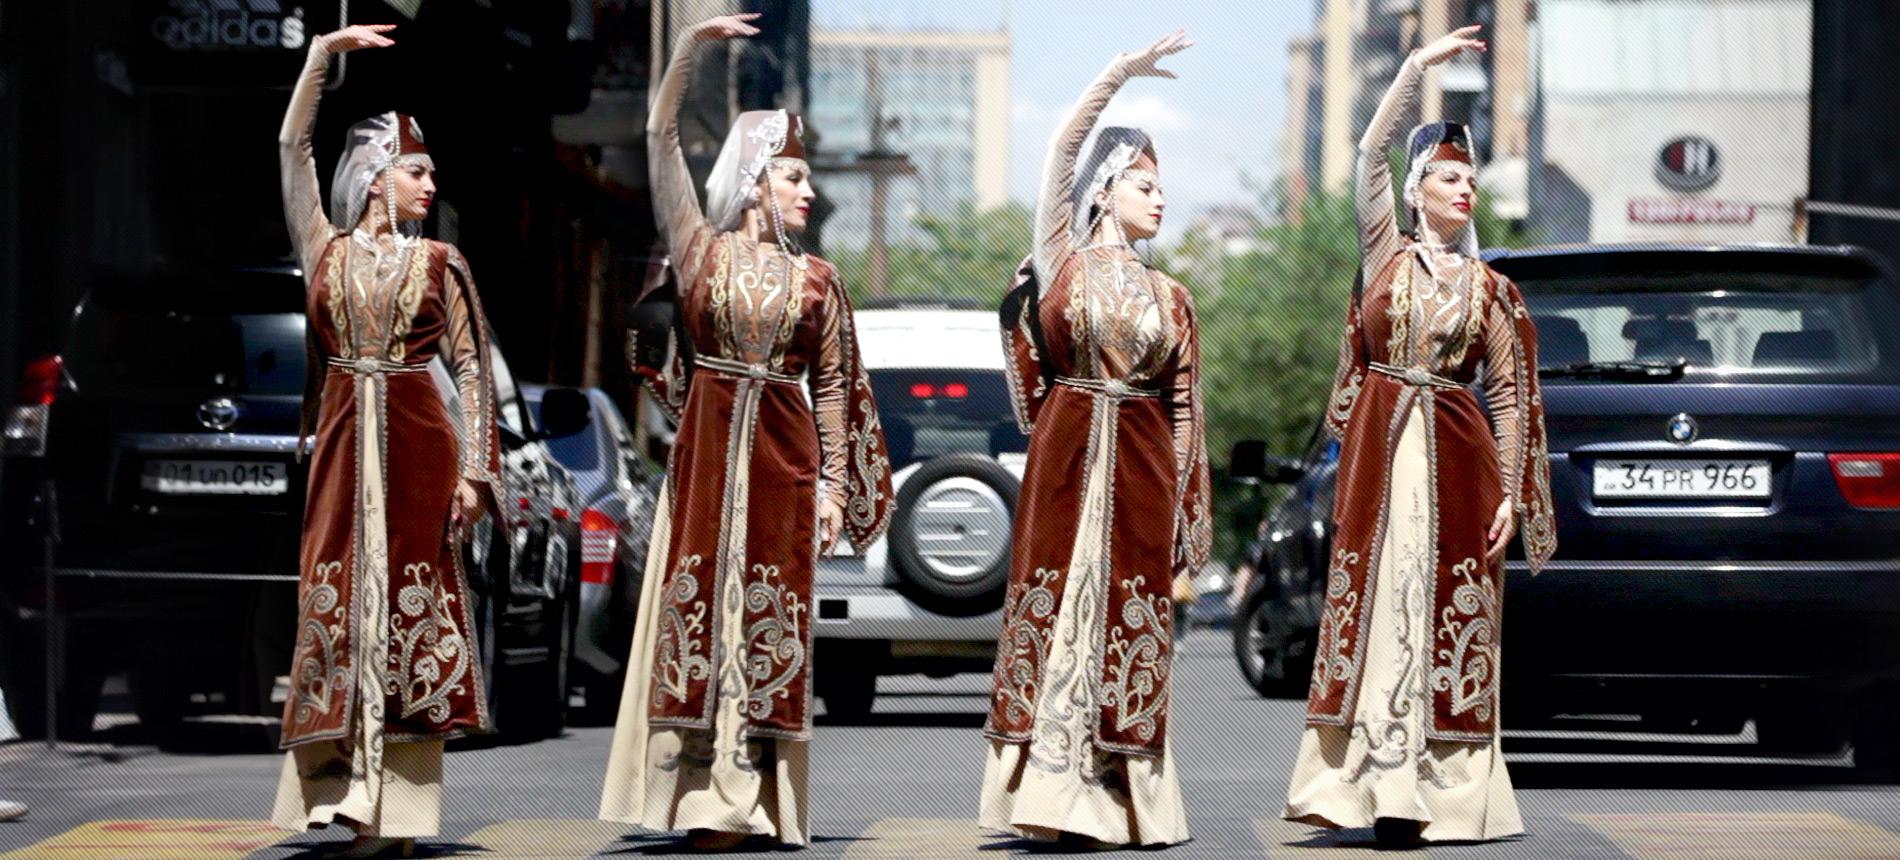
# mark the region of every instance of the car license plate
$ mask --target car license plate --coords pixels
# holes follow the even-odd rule
[[[1594,467],[1594,491],[1597,498],[1767,498],[1770,494],[1770,465],[1768,460],[1598,460]]]
[[[286,464],[279,462],[161,460],[149,460],[144,464],[141,482],[144,489],[158,493],[177,494],[277,495],[288,492],[288,469]]]

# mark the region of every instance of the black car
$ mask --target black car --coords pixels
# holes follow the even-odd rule
[[[1760,745],[1781,753],[1838,751],[1851,737],[1861,767],[1900,766],[1900,744],[1887,725],[1900,701],[1900,325],[1900,286],[1883,260],[1859,248],[1790,246],[1600,246],[1495,252],[1489,262],[1520,285],[1537,327],[1560,548],[1542,575],[1531,578],[1515,548],[1507,561],[1505,718],[1520,727],[1566,714],[1635,714],[1648,731],[1736,733],[1752,718]],[[1304,694],[1326,578],[1336,444],[1317,434],[1295,461],[1264,457],[1258,444],[1237,447],[1235,474],[1291,485],[1268,520],[1258,570],[1235,631],[1236,655],[1249,682],[1262,693]]]
[[[585,704],[584,718],[591,724],[610,724],[617,715],[637,611],[648,544],[664,468],[637,452],[632,431],[609,395],[599,388],[580,389],[592,411],[587,430],[547,442],[551,454],[575,477],[582,560],[579,569],[578,611],[571,662],[572,685],[582,690]],[[536,411],[545,407],[544,396],[555,389],[539,385],[523,385],[523,393]]]
[[[117,277],[96,285],[73,312],[62,352],[31,363],[5,427],[6,456],[0,490],[7,695],[24,730],[38,734],[46,728],[45,666],[57,673],[55,727],[63,738],[89,733],[106,675],[124,670],[139,721],[161,729],[197,713],[247,714],[266,727],[281,713],[279,678],[289,665],[296,609],[297,555],[307,468],[295,460],[305,366],[304,285],[295,267],[273,266],[232,271]],[[571,637],[572,570],[579,553],[578,529],[552,516],[572,495],[572,479],[547,455],[541,438],[584,428],[587,408],[577,393],[562,394],[545,430],[525,407],[497,350],[491,357],[497,378],[503,459],[502,520],[477,529],[466,558],[501,730],[531,737],[559,730],[566,706],[564,664]],[[437,384],[451,404],[456,392],[444,371]],[[49,615],[56,656],[46,661]]]

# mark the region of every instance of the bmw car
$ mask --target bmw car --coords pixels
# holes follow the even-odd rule
[[[1514,550],[1506,566],[1504,719],[1520,728],[1567,715],[1633,715],[1647,731],[1740,734],[1750,724],[1763,751],[1782,754],[1837,753],[1851,742],[1858,766],[1886,771],[1900,764],[1900,743],[1888,725],[1900,701],[1900,325],[1900,287],[1884,259],[1857,247],[1749,246],[1578,246],[1492,252],[1490,264],[1520,285],[1537,328],[1559,546],[1555,560],[1534,579]],[[1305,451],[1295,458],[1268,457],[1257,443],[1236,446],[1235,476],[1287,487],[1266,524],[1254,581],[1243,601],[1233,640],[1243,675],[1262,694],[1304,695],[1325,582],[1337,445],[1316,431]]]

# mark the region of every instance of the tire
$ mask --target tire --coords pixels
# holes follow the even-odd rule
[[[585,705],[580,709],[570,713],[569,725],[595,727],[615,725],[626,680],[626,667],[609,674],[602,674],[581,664],[575,667],[578,685],[582,687]]]
[[[578,590],[578,563],[569,557],[569,568],[562,581],[560,597],[542,603],[541,620],[533,631],[536,641],[546,648],[547,658],[534,666],[520,667],[522,706],[517,710],[519,731],[507,730],[511,741],[526,741],[559,737],[566,727],[568,718],[569,676]],[[568,546],[577,553],[579,544],[576,540]]]
[[[1837,696],[1814,690],[1791,690],[1761,704],[1756,713],[1756,732],[1758,745],[1767,753],[1794,755],[1816,755],[1838,753],[1849,740],[1849,726],[1836,716],[1843,711],[1841,699]]]
[[[38,739],[46,737],[46,701],[44,620],[36,624],[21,624],[7,635],[12,648],[8,649],[6,704],[17,729],[24,738]],[[105,656],[98,647],[89,647],[69,626],[66,641],[66,660],[57,704],[58,738],[66,741],[83,740],[91,736],[94,721],[99,709],[106,677]]]
[[[956,453],[923,463],[906,481],[896,497],[896,511],[889,537],[890,555],[905,594],[919,605],[938,614],[958,616],[980,615],[1000,608],[1008,581],[1010,562],[1010,531],[1019,497],[1019,484],[1014,475],[991,458],[971,453]]]
[[[1886,782],[1900,781],[1900,735],[1894,731],[1893,724],[1896,709],[1900,709],[1900,683],[1886,682],[1871,687],[1855,700],[1852,715],[1851,736],[1855,769],[1864,775]]]
[[[1287,635],[1276,629],[1271,592],[1265,588],[1254,588],[1235,617],[1232,629],[1233,648],[1237,666],[1246,684],[1262,697],[1287,699],[1305,697],[1309,683],[1310,665],[1285,651],[1292,642]],[[1305,647],[1306,661],[1310,661],[1312,646]]]

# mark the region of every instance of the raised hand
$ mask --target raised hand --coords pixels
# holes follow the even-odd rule
[[[320,45],[330,53],[344,53],[365,48],[389,47],[397,44],[384,34],[395,29],[397,25],[352,25],[320,36],[313,40],[313,45]]]
[[[1429,67],[1443,62],[1466,50],[1484,51],[1489,49],[1487,43],[1473,38],[1482,28],[1478,25],[1471,25],[1456,30],[1418,49],[1417,56],[1419,64],[1423,67]]]
[[[698,23],[691,28],[692,38],[696,41],[708,41],[758,35],[762,30],[748,23],[760,17],[761,13],[742,13],[714,17]]]
[[[1142,51],[1118,55],[1117,60],[1129,77],[1157,77],[1173,79],[1178,76],[1172,71],[1159,68],[1156,63],[1162,58],[1179,52],[1193,45],[1194,41],[1186,39],[1184,29],[1163,37]]]

